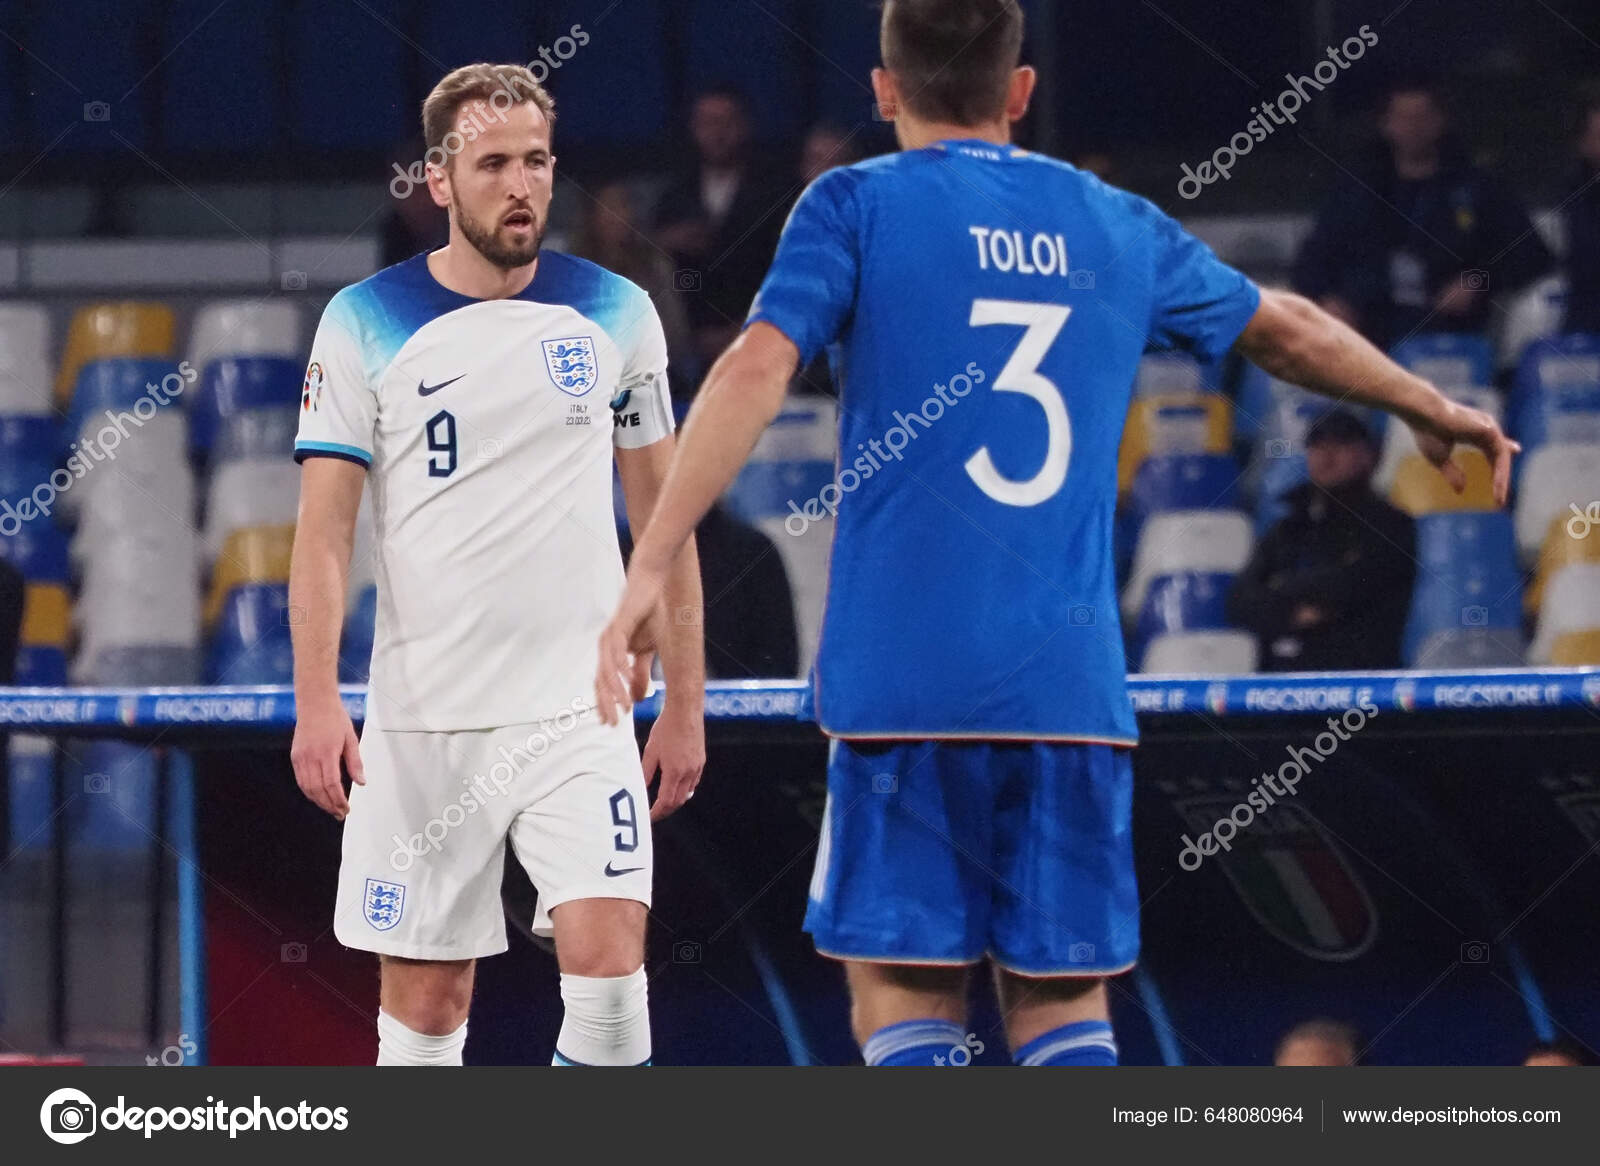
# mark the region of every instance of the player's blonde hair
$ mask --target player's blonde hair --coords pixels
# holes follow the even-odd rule
[[[498,65],[479,62],[454,69],[439,81],[424,101],[422,107],[422,123],[425,145],[429,150],[440,149],[450,158],[458,151],[446,148],[446,138],[457,129],[457,118],[463,104],[478,101],[487,104],[495,115],[503,116],[505,111],[519,104],[530,103],[536,106],[552,126],[555,119],[555,101],[525,65]]]

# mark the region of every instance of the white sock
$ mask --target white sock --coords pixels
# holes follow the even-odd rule
[[[652,1051],[647,998],[647,980],[643,967],[624,977],[598,978],[561,974],[561,994],[566,1008],[552,1064],[575,1066],[635,1066],[649,1064]]]
[[[379,1037],[378,1066],[461,1066],[463,1062],[463,1051],[467,1030],[465,1021],[454,1033],[441,1036],[422,1034],[410,1029],[393,1016],[380,1009],[377,1022]]]

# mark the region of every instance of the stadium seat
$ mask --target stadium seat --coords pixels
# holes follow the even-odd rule
[[[1600,564],[1580,563],[1563,568],[1549,580],[1541,606],[1533,643],[1529,652],[1529,664],[1552,665],[1557,642],[1564,643],[1563,651],[1569,653],[1575,650],[1566,637],[1600,631]],[[1589,641],[1578,641],[1580,648]]]
[[[1176,632],[1221,630],[1229,627],[1225,609],[1229,589],[1235,576],[1229,573],[1187,571],[1157,577],[1150,582],[1135,630],[1135,640],[1138,645],[1146,645],[1159,635]]]
[[[1438,634],[1464,628],[1515,629],[1520,627],[1521,572],[1518,568],[1510,517],[1502,512],[1449,512],[1429,515],[1416,519],[1417,571],[1409,617],[1403,637],[1403,659],[1413,666],[1423,645]]]
[[[1501,369],[1516,369],[1527,347],[1532,341],[1558,334],[1566,313],[1567,280],[1563,274],[1552,274],[1533,283],[1513,297],[1502,319],[1498,340],[1498,364]]]
[[[1383,492],[1392,488],[1400,466],[1407,458],[1419,454],[1414,432],[1408,425],[1396,420],[1384,428],[1379,459],[1373,478],[1374,489]],[[1500,394],[1491,388],[1481,387],[1445,389],[1445,394],[1453,400],[1487,412],[1498,421],[1503,421],[1503,402]]]
[[[368,680],[374,640],[377,603],[377,588],[370,585],[365,587],[347,613],[340,651],[339,676],[341,683],[364,685]]]
[[[1170,633],[1156,637],[1145,651],[1141,671],[1156,674],[1213,674],[1224,675],[1255,672],[1258,659],[1258,649],[1254,636],[1242,631],[1201,631]]]
[[[298,410],[306,368],[298,359],[278,356],[228,357],[213,360],[204,367],[189,403],[192,447],[202,455],[208,454],[218,435],[223,419],[246,410],[285,408]]]
[[[1396,345],[1391,352],[1392,358],[1401,365],[1445,390],[1492,385],[1493,359],[1491,345],[1485,337],[1470,333],[1431,333],[1413,336]]]
[[[127,412],[131,417],[122,419],[125,427],[131,428],[155,415],[149,411],[181,410],[181,396],[169,396],[181,383],[177,364],[170,359],[146,357],[114,357],[86,362],[80,369],[68,409],[64,433],[69,441],[88,433],[93,434],[114,423],[116,414]],[[167,389],[169,403],[163,405],[160,398],[151,394],[152,387]],[[134,413],[140,400],[149,397],[150,404]]]
[[[1411,662],[1411,667],[1426,670],[1508,668],[1522,666],[1526,653],[1526,643],[1520,628],[1459,627],[1435,632],[1423,642]]]
[[[208,597],[204,611],[204,621],[207,627],[213,627],[221,615],[225,599],[238,586],[251,583],[288,583],[295,528],[293,523],[240,529],[229,534],[215,563]]]
[[[194,476],[187,457],[187,418],[182,409],[174,405],[162,408],[141,425],[124,422],[110,434],[99,431],[116,444],[100,443],[98,448],[112,453],[101,461],[85,453],[82,458],[88,469],[60,499],[61,513],[80,522],[102,493],[127,493],[152,512],[148,520],[135,520],[141,526],[186,519],[194,512]],[[92,420],[87,427],[96,430]]]
[[[1170,510],[1233,509],[1237,506],[1238,485],[1241,475],[1238,463],[1229,454],[1163,454],[1146,459],[1135,475],[1128,500],[1130,510],[1139,517]]]
[[[252,527],[293,523],[296,517],[299,487],[299,467],[289,460],[275,459],[234,462],[217,467],[211,478],[206,509],[205,548],[208,561],[215,561],[231,532]]]
[[[197,312],[192,326],[187,357],[193,368],[202,373],[216,359],[260,356],[289,358],[298,362],[304,351],[300,308],[288,301],[242,299],[211,302]]]
[[[1600,627],[1580,631],[1564,633],[1556,637],[1550,649],[1550,662],[1553,666],[1564,667],[1600,665]]]
[[[1510,432],[1530,452],[1546,444],[1576,444],[1600,442],[1600,334],[1567,334],[1534,341],[1527,346],[1517,370],[1511,402]]]
[[[1456,493],[1442,474],[1418,452],[1400,460],[1388,498],[1392,504],[1415,517],[1451,511],[1493,511],[1496,507],[1493,489],[1492,468],[1483,454],[1475,449],[1458,449],[1453,456],[1465,472],[1467,483],[1462,493]]]
[[[173,357],[174,351],[175,316],[168,305],[139,301],[124,301],[92,305],[81,309],[73,317],[55,383],[56,402],[63,410],[68,405],[81,368],[90,362],[115,357]]]
[[[15,535],[0,537],[0,556],[17,568],[28,582],[66,585],[70,578],[66,537],[54,523],[46,521],[23,523]]]
[[[54,416],[0,416],[0,499],[13,505],[42,485],[47,485],[51,472],[61,465],[60,428]]]
[[[76,747],[69,768],[69,798],[65,816],[75,852],[134,853],[149,851],[155,837],[158,776],[154,751],[146,745],[119,741],[91,741]]]
[[[199,683],[201,679],[199,648],[174,645],[146,644],[109,647],[100,649],[80,673],[79,682],[97,685],[141,687],[189,685]]]
[[[114,683],[110,670],[125,676],[129,668],[172,664],[176,671],[158,682],[177,683],[192,676],[192,657],[199,644],[200,610],[197,539],[192,529],[146,541],[127,537],[115,537],[92,549],[74,613],[79,630],[78,651],[71,673],[79,683]]]
[[[1574,509],[1586,516],[1592,504],[1600,501],[1600,444],[1581,445],[1548,445],[1529,453],[1518,485],[1515,509],[1515,526],[1519,551],[1525,564],[1533,562],[1554,519],[1572,517]]]
[[[0,416],[47,416],[53,413],[50,366],[53,358],[50,323],[47,310],[38,304],[20,303],[0,303]]]
[[[1153,396],[1135,399],[1129,412],[1119,456],[1119,491],[1125,493],[1130,489],[1138,469],[1148,457],[1160,454],[1191,453],[1227,453],[1232,442],[1232,405],[1225,397],[1207,392]]]
[[[1589,510],[1555,516],[1541,545],[1535,570],[1524,596],[1524,610],[1529,615],[1537,615],[1547,581],[1566,566],[1579,563],[1600,563],[1600,505]]]
[[[27,645],[19,646],[15,683],[22,687],[54,687],[67,685],[69,672],[67,652],[64,647]]]
[[[195,481],[186,461],[181,458],[158,464],[139,465],[140,450],[172,445],[174,428],[181,433],[181,416],[157,419],[172,424],[159,426],[153,420],[151,428],[168,429],[168,437],[134,445],[123,463],[109,470],[102,468],[88,475],[74,490],[88,490],[78,512],[78,525],[69,547],[71,563],[87,573],[97,563],[121,562],[129,552],[117,544],[128,544],[159,557],[172,547],[189,548],[194,533]]]
[[[246,584],[235,589],[225,598],[221,616],[213,633],[207,661],[206,678],[209,683],[243,685],[292,683],[293,659],[286,584]]]
[[[1234,429],[1236,438],[1253,444],[1267,428],[1277,403],[1276,381],[1269,374],[1253,364],[1245,362],[1241,372],[1235,400]]]
[[[1131,577],[1122,594],[1123,617],[1132,622],[1143,608],[1150,583],[1157,577],[1186,571],[1237,574],[1247,564],[1254,540],[1250,521],[1240,512],[1215,510],[1171,511],[1154,515],[1144,525],[1140,533]]]
[[[58,583],[28,583],[25,588],[23,617],[21,625],[20,644],[30,646],[64,648],[69,641],[72,617],[72,603],[67,587]]]
[[[293,407],[276,406],[269,408],[247,409],[223,418],[211,450],[210,463],[213,467],[236,461],[283,459],[291,461],[299,422],[299,411]]]
[[[1133,394],[1138,397],[1203,393],[1207,391],[1200,363],[1193,357],[1181,352],[1148,353],[1140,359]]]

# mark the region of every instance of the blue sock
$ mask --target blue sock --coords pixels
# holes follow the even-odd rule
[[[965,1050],[965,1034],[963,1029],[952,1021],[932,1019],[906,1021],[886,1026],[873,1034],[863,1046],[863,1057],[867,1066],[930,1066],[949,1063],[952,1049],[958,1046]]]
[[[1013,1059],[1015,1064],[1022,1066],[1115,1066],[1118,1062],[1118,1051],[1110,1024],[1105,1021],[1093,1020],[1073,1023],[1045,1032],[1014,1052]]]

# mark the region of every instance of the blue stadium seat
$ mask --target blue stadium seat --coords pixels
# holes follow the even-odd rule
[[[1523,443],[1525,451],[1550,443],[1573,444],[1600,442],[1600,335],[1575,333],[1532,341],[1526,348],[1516,374],[1508,418],[1512,434]]]
[[[1229,627],[1225,612],[1227,594],[1234,578],[1234,574],[1218,572],[1182,572],[1155,577],[1151,582],[1135,629],[1136,647],[1133,658],[1142,659],[1144,649],[1156,636],[1171,632],[1219,630]]]
[[[1253,443],[1269,426],[1277,400],[1272,377],[1267,372],[1246,361],[1241,372],[1237,392],[1235,396],[1234,425],[1236,438]]]
[[[65,686],[68,681],[68,662],[65,650],[59,647],[39,645],[24,645],[19,648],[16,670],[16,685],[26,687],[46,687]]]
[[[235,357],[215,360],[205,367],[189,401],[190,439],[192,449],[201,454],[209,454],[220,430],[223,418],[248,410],[267,408],[298,408],[306,369],[297,359],[285,357]]]
[[[160,133],[166,153],[195,150],[236,152],[274,148],[278,143],[283,115],[270,30],[278,18],[272,0],[234,0],[227,11],[218,15],[215,0],[167,0],[161,44],[171,49],[162,65],[162,73],[168,80],[161,90]]]
[[[1155,455],[1145,460],[1137,471],[1129,497],[1129,504],[1134,513],[1140,516],[1167,510],[1235,509],[1241,472],[1237,462],[1230,454],[1184,454]]]
[[[0,556],[13,564],[29,582],[66,584],[69,580],[68,542],[65,535],[52,521],[35,521],[22,524],[17,533],[10,536],[0,535]]]
[[[131,411],[139,400],[149,395],[151,387],[161,387],[164,380],[177,374],[177,363],[170,359],[142,357],[118,357],[88,362],[79,370],[63,433],[67,442],[75,440],[87,429],[95,433],[111,422],[104,414]],[[169,397],[170,404],[162,407],[158,398],[151,399],[160,408],[178,408],[181,397]],[[167,387],[172,389],[178,382],[168,380]]]
[[[122,0],[80,0],[71,4],[47,3],[29,5],[23,62],[24,83],[28,92],[32,142],[40,148],[57,140],[70,125],[74,131],[63,144],[68,150],[127,153],[127,141],[142,148],[148,145],[147,104],[154,90],[153,84],[141,84],[154,60],[145,58],[147,6]]]
[[[52,470],[60,465],[60,426],[54,417],[44,416],[0,416],[0,498],[14,503],[22,495],[30,493],[47,479]]]
[[[1409,617],[1403,640],[1403,655],[1408,664],[1413,663],[1424,644],[1437,634],[1465,628],[1520,629],[1522,577],[1517,562],[1511,517],[1504,513],[1450,512],[1423,516],[1416,520],[1418,570]]]
[[[222,614],[213,635],[206,671],[209,684],[291,684],[293,673],[292,647],[288,619],[288,591],[286,583],[245,584],[234,589],[224,601]]]
[[[363,589],[347,616],[340,654],[340,679],[342,683],[362,684],[367,682],[373,645],[377,602],[377,591],[374,585]]]
[[[75,746],[67,770],[67,819],[71,840],[78,854],[85,850],[103,853],[137,853],[151,849],[156,825],[157,788],[156,755],[149,746],[115,741],[94,741]]]
[[[406,85],[406,72],[413,51],[400,32],[375,18],[376,10],[367,5],[322,3],[318,0],[296,0],[282,24],[287,54],[289,133],[293,145],[304,148],[332,150],[358,149],[387,150],[396,142],[417,134],[416,113]]]
[[[1484,336],[1468,333],[1431,333],[1414,336],[1396,345],[1390,353],[1396,362],[1445,389],[1492,384],[1493,357],[1489,341]]]

